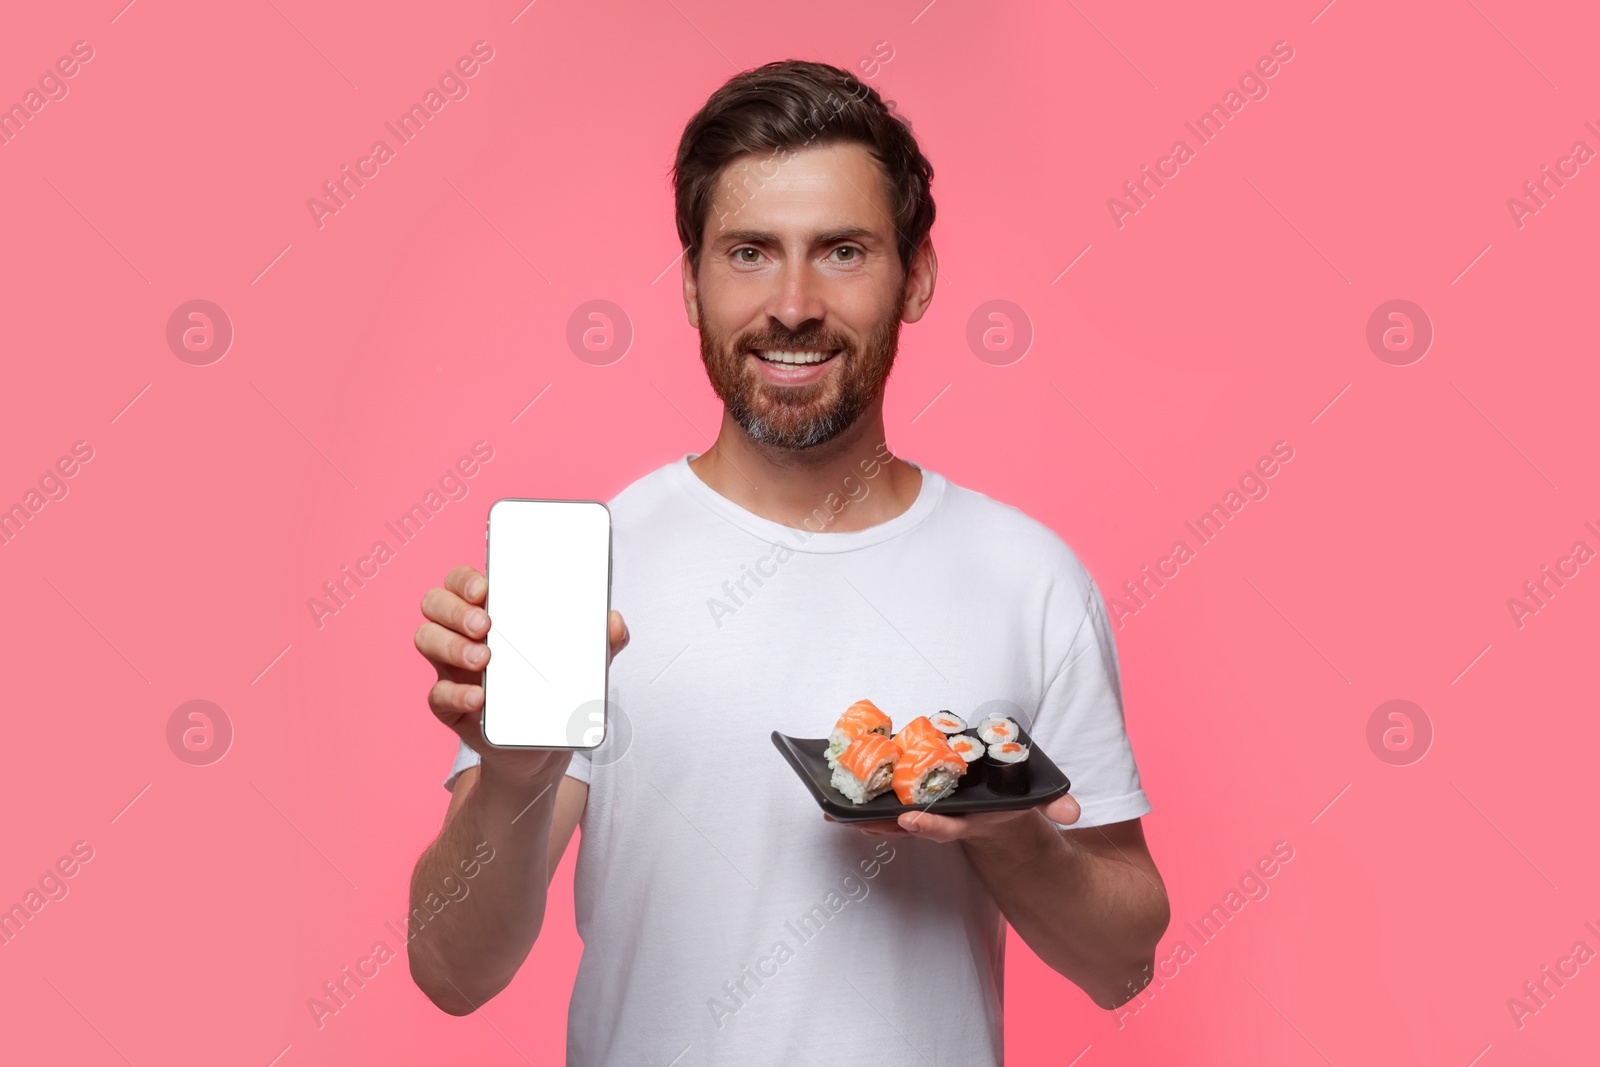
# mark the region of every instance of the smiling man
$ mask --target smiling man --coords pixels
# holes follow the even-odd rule
[[[1109,1009],[1145,985],[1169,907],[1138,818],[1149,811],[1125,729],[1116,653],[1100,591],[1062,539],[1021,512],[894,455],[887,445],[882,406],[902,324],[920,320],[936,289],[931,170],[910,132],[871,88],[834,67],[790,60],[733,77],[683,131],[674,172],[685,308],[724,414],[715,445],[651,472],[611,500],[615,560],[609,701],[620,727],[594,752],[536,752],[489,747],[479,730],[487,631],[485,576],[462,566],[425,595],[416,646],[438,671],[429,706],[460,737],[443,830],[416,863],[413,908],[485,840],[498,858],[480,871],[471,905],[443,910],[408,947],[415,982],[444,1011],[467,1014],[510,984],[540,934],[549,880],[580,825],[574,897],[584,949],[567,1014],[569,1065],[1000,1064],[1006,924],[1046,963]],[[1075,782],[1072,796],[1023,812],[957,817],[917,811],[858,830],[827,821],[768,741],[771,730],[818,738],[858,698],[871,697],[899,722],[938,709],[1015,715]],[[727,613],[704,610],[710,598],[731,602]]]

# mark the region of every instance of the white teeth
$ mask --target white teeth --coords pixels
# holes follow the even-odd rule
[[[828,352],[811,352],[762,350],[757,352],[758,356],[771,362],[790,364],[810,364],[822,362],[829,358],[832,353]]]

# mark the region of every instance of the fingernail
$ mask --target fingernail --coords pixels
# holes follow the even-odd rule
[[[464,699],[464,703],[469,710],[476,710],[481,707],[483,700],[483,691],[479,688],[475,687],[468,690]]]
[[[482,578],[473,577],[468,581],[466,588],[469,597],[476,599],[482,596],[485,590],[485,584]]]
[[[488,652],[487,647],[480,645],[473,645],[467,650],[465,658],[470,665],[475,666],[480,666],[486,661]]]
[[[465,619],[465,624],[468,630],[475,632],[480,631],[486,627],[488,622],[488,618],[486,614],[479,610],[475,610],[468,613]]]

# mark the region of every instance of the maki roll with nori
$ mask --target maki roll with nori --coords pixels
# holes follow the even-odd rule
[[[988,717],[979,722],[976,729],[978,735],[983,742],[990,745],[1006,742],[1016,742],[1020,740],[1020,729],[1016,721],[1008,717]]]
[[[1012,740],[989,744],[984,759],[986,781],[991,791],[1000,796],[1016,796],[1025,795],[1029,789],[1028,745]]]
[[[977,738],[969,734],[958,734],[948,738],[947,742],[952,750],[972,769],[972,765],[982,759],[986,752],[986,746]],[[958,785],[964,786],[983,779],[983,775],[976,773],[970,773],[961,777]]]

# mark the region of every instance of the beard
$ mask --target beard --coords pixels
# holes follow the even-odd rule
[[[859,347],[848,337],[814,324],[795,333],[774,321],[764,330],[747,331],[725,339],[703,326],[700,331],[701,355],[712,387],[733,419],[753,442],[791,451],[805,450],[827,443],[848,429],[883,389],[896,357],[905,285],[889,313],[873,327]],[[821,381],[795,386],[774,385],[766,381],[746,356],[751,350],[838,351],[831,361],[839,364]],[[700,322],[707,321],[701,308]]]

